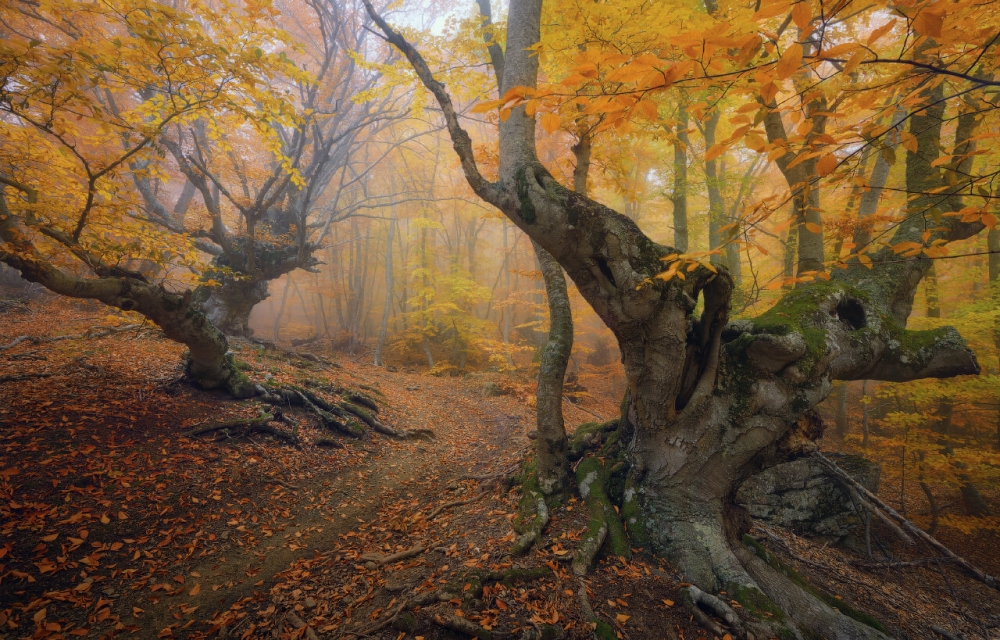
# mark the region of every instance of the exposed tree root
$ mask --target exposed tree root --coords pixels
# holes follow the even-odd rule
[[[817,451],[813,455],[818,459],[835,475],[850,485],[869,502],[897,522],[904,529],[915,537],[924,541],[962,569],[968,575],[995,589],[1000,590],[1000,580],[983,572],[970,563],[953,552],[928,533],[915,525],[888,505],[883,502],[843,470],[821,453]]]
[[[374,554],[367,554],[360,556],[359,560],[363,562],[371,561],[379,565],[391,564],[395,562],[417,556],[425,552],[426,548],[419,545],[409,549],[393,554],[388,555]]]
[[[361,631],[344,631],[340,636],[368,637],[389,626],[405,611],[419,607],[424,607],[439,602],[447,602],[457,598],[467,601],[482,597],[483,587],[489,582],[498,582],[510,588],[515,582],[540,579],[550,576],[552,571],[547,567],[529,569],[511,568],[504,571],[473,571],[459,575],[456,580],[437,590],[416,594],[400,603],[385,619]],[[452,627],[446,624],[447,617],[441,617],[440,621],[434,620],[452,630],[467,633],[464,629]],[[543,636],[527,636],[531,638],[557,638],[558,636],[541,635]],[[482,633],[475,630],[472,635]],[[488,636],[478,635],[481,639]]]
[[[428,515],[427,520],[432,520],[443,511],[446,509],[471,503],[478,500],[487,495],[488,491],[484,491],[474,496],[466,499],[449,502],[441,505],[436,508]]]
[[[310,640],[320,640],[314,629],[308,626],[306,622],[299,617],[296,613],[290,611],[285,615],[285,619],[297,630],[304,629],[305,636]]]
[[[727,632],[706,615],[706,611],[711,613],[722,619],[735,638],[746,638],[746,631],[738,615],[732,607],[720,598],[702,591],[697,587],[692,585],[682,590],[682,597],[685,603],[702,626],[715,635],[722,637]]]
[[[436,615],[433,619],[438,624],[444,627],[472,637],[477,637],[483,640],[492,640],[493,636],[492,632],[484,628],[465,618],[452,615]]]
[[[593,609],[587,594],[587,588],[585,583],[581,577],[577,577],[578,589],[578,596],[580,601],[582,614],[583,619],[593,626],[593,635],[596,640],[618,640],[612,627],[598,618]]]
[[[540,625],[536,625],[528,629],[521,635],[519,640],[559,640],[564,637],[565,633],[562,627],[555,625],[546,624]]]
[[[358,392],[350,392],[345,396],[347,401],[355,405],[360,406],[376,414],[379,412],[379,408],[375,401],[368,397]]]
[[[928,629],[939,635],[947,640],[966,640],[965,636],[960,634],[955,634],[940,627],[932,625]]]
[[[630,557],[630,550],[623,524],[606,492],[608,474],[601,460],[596,457],[589,457],[582,460],[577,469],[577,481],[580,495],[583,499],[588,511],[589,519],[588,530],[579,544],[572,564],[573,572],[579,576],[585,575],[590,571],[599,552],[607,540],[610,545],[611,552],[617,556]]]
[[[346,449],[346,446],[337,440],[333,438],[327,437],[321,437],[316,440],[315,445],[321,447],[328,447],[342,449]]]
[[[511,551],[512,555],[517,556],[522,555],[528,551],[539,539],[542,531],[549,522],[549,514],[545,499],[540,493],[530,492],[529,500],[535,500],[535,516],[533,520],[525,526],[525,530],[515,543]]]
[[[215,440],[219,440],[238,437],[246,437],[254,433],[266,433],[275,437],[298,445],[300,441],[297,435],[271,426],[267,423],[283,420],[283,415],[277,411],[272,414],[266,414],[257,418],[247,419],[239,419],[199,426],[180,435],[190,437],[221,431],[225,433]]]
[[[277,419],[277,415],[266,414],[259,417],[250,419],[242,418],[216,423],[206,425],[202,425],[181,434],[183,437],[191,437],[220,430],[233,429],[271,422]]]

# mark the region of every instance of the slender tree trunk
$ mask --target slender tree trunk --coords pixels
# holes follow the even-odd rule
[[[392,302],[394,283],[393,262],[392,258],[393,250],[392,244],[395,232],[396,221],[394,217],[389,223],[386,247],[385,268],[385,287],[386,291],[383,310],[374,357],[374,365],[379,366],[384,366],[382,355],[386,340],[388,329],[388,325]]]
[[[870,433],[869,428],[869,403],[867,397],[867,391],[868,381],[864,380],[862,386],[862,431],[863,435],[862,446],[863,450],[868,450]]]
[[[848,406],[849,384],[843,381],[835,384],[836,392],[836,415],[835,420],[836,434],[839,439],[843,440],[849,431]]]
[[[941,314],[938,283],[936,272],[935,263],[931,262],[928,268],[924,279],[925,283],[926,314],[928,318],[940,318]]]
[[[506,355],[508,366],[514,367],[512,355],[510,351],[510,333],[512,321],[510,262],[510,251],[508,243],[508,223],[506,218],[502,220],[503,228],[503,243],[504,259],[502,265],[504,276],[504,280],[505,302],[503,310],[502,323],[502,337],[503,343],[507,352]]]
[[[720,174],[720,163],[718,159],[705,160],[705,174],[709,205],[708,215],[709,219],[709,250],[719,249],[723,242],[719,229],[724,225],[725,207],[721,187],[723,178]],[[720,118],[720,112],[716,108],[705,123],[704,130],[706,149],[716,145],[716,131]],[[717,265],[726,263],[725,255],[711,255],[711,262]]]
[[[289,292],[291,288],[291,274],[287,278],[286,282],[274,321],[272,335],[272,340],[277,343],[278,340],[282,317],[283,317]]]
[[[868,187],[862,194],[858,210],[858,221],[854,234],[853,241],[855,245],[854,251],[868,248],[872,240],[872,222],[871,218],[877,211],[882,192],[887,182],[891,167],[887,157],[889,152],[877,152],[871,176],[868,182]],[[892,131],[886,134],[884,142],[887,147],[894,150],[897,146],[900,138],[899,129],[907,114],[905,110],[899,109],[893,114]]]
[[[678,110],[678,120],[675,133],[673,169],[674,175],[673,191],[671,197],[673,208],[674,243],[679,252],[686,253],[689,249],[688,212],[687,192],[688,188],[688,159],[687,155],[690,144],[688,132],[689,121],[686,106],[682,101]]]
[[[543,348],[539,366],[536,415],[538,436],[536,450],[536,467],[540,488],[547,496],[567,490],[569,477],[569,464],[566,453],[567,445],[562,406],[563,383],[573,344],[573,320],[563,270],[556,260],[533,241],[533,245],[541,267],[547,295],[550,325],[547,342]]]

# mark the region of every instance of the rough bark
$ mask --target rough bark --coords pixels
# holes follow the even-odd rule
[[[420,55],[369,6],[370,14],[391,43],[403,52],[440,105],[467,178],[476,193],[495,206],[561,264],[589,304],[616,335],[623,355],[629,398],[617,436],[623,440],[627,473],[621,508],[634,541],[669,556],[690,582],[707,592],[725,591],[749,612],[776,611],[764,634],[800,627],[830,638],[883,637],[880,631],[846,615],[800,587],[744,543],[746,521],[732,505],[736,489],[751,473],[808,450],[823,429],[812,408],[830,392],[832,380],[872,379],[903,380],[978,372],[976,360],[954,328],[907,332],[904,324],[923,270],[919,260],[899,260],[891,251],[880,253],[873,269],[840,271],[831,281],[800,287],[759,318],[728,323],[732,279],[725,270],[695,269],[685,281],[657,279],[665,257],[677,250],[651,242],[631,220],[558,183],[536,159],[533,119],[517,106],[500,126],[500,181],[491,184],[478,172],[468,135],[463,130],[445,87],[435,79]],[[511,0],[503,86],[535,86],[538,60],[528,51],[540,38],[541,0]],[[933,232],[950,241],[979,230],[948,218]],[[703,313],[694,314],[699,297],[703,300]]]

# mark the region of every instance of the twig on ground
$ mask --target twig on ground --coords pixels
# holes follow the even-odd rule
[[[479,494],[468,499],[449,502],[439,506],[428,515],[427,520],[432,520],[444,510],[452,507],[464,505],[478,500],[483,497],[489,492],[484,491]]]
[[[863,568],[898,568],[924,566],[930,564],[937,564],[943,562],[951,562],[952,560],[946,557],[929,557],[908,561],[895,560],[875,561],[854,561],[850,564]]]

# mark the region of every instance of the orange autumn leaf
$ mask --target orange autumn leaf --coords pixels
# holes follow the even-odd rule
[[[792,76],[801,65],[803,54],[803,47],[797,43],[793,43],[784,52],[778,62],[776,68],[776,74],[779,79],[786,79]]]

